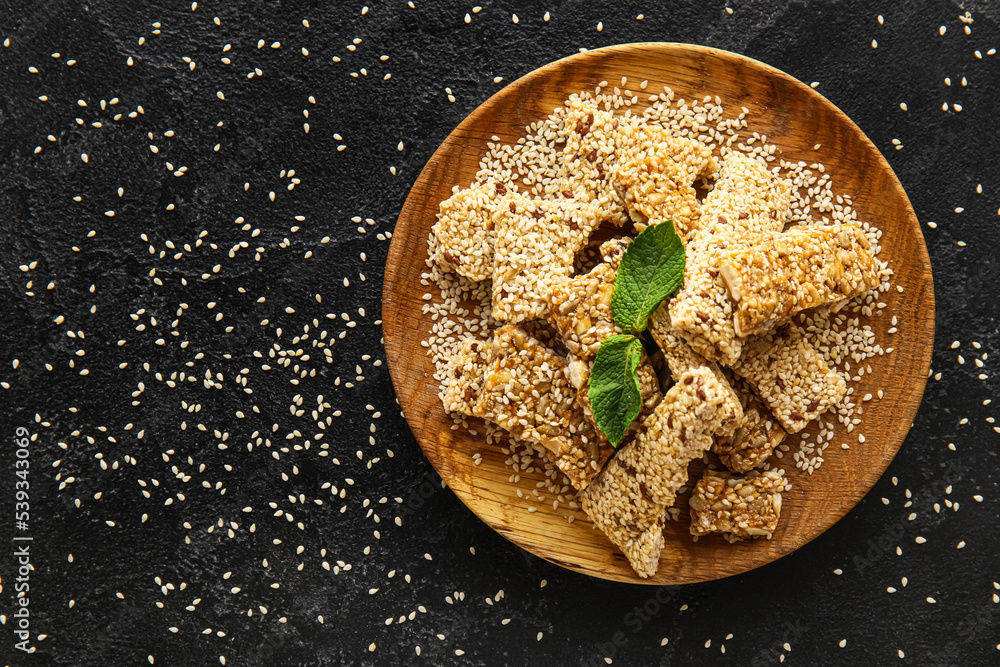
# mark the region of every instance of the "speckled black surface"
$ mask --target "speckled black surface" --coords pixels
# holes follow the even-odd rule
[[[373,0],[363,16],[360,2],[183,2],[0,1],[0,115],[0,382],[0,526],[3,540],[0,657],[7,665],[164,665],[255,665],[426,664],[663,665],[862,664],[983,665],[1000,663],[1000,572],[998,434],[986,418],[1000,415],[997,387],[1000,171],[995,117],[1000,59],[1000,10],[988,2],[889,1],[801,2],[723,2],[490,2],[466,24],[473,3]],[[922,221],[933,265],[938,308],[934,371],[913,429],[895,462],[865,500],[830,531],[789,557],[747,574],[714,583],[658,589],[589,580],[529,556],[493,533],[441,487],[396,409],[377,326],[386,240],[410,185],[437,145],[462,118],[506,82],[579,48],[657,39],[707,44],[756,57],[810,83],[852,117],[889,159]],[[30,465],[31,549],[29,656],[14,648],[14,429],[33,432]],[[294,387],[291,367],[263,371],[253,352],[291,344],[304,325],[338,336],[329,364],[315,348],[300,368],[317,372]],[[327,430],[330,457],[292,448],[319,433],[310,415],[319,393],[340,415]],[[173,388],[154,377],[183,371],[198,380]],[[293,168],[301,182],[292,192],[280,170]],[[975,19],[969,36],[957,18],[967,8]],[[288,411],[295,394],[303,395],[301,418]],[[255,430],[272,442],[246,450]],[[321,487],[327,482],[347,490],[343,501]],[[252,396],[234,382],[245,367]],[[322,561],[353,565],[336,576]],[[206,369],[223,388],[205,388]]]

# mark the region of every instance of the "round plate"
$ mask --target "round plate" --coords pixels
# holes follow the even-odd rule
[[[413,186],[396,224],[386,268],[382,302],[385,343],[393,384],[413,434],[442,478],[472,511],[503,536],[539,557],[578,572],[612,580],[658,584],[678,584],[726,577],[769,563],[814,539],[855,506],[887,468],[911,426],[923,392],[931,358],[934,326],[934,295],[928,255],[918,223],[904,190],[878,150],[846,115],[810,87],[776,69],[740,55],[704,47],[670,43],[643,43],[608,47],[567,57],[538,69],[501,90],[468,116],[438,148]],[[617,84],[625,75],[635,88],[646,79],[650,93],[667,85],[686,100],[720,96],[729,116],[743,105],[750,110],[743,138],[755,131],[765,135],[791,161],[822,162],[833,179],[835,193],[851,193],[860,220],[871,221],[883,230],[882,257],[895,272],[892,285],[904,288],[884,295],[885,315],[870,322],[880,344],[895,351],[869,360],[873,371],[854,384],[856,397],[883,390],[883,398],[864,403],[863,423],[850,435],[839,425],[822,467],[810,476],[796,469],[789,453],[781,461],[793,488],[783,496],[783,512],[773,539],[728,544],[718,536],[692,541],[685,510],[680,522],[668,521],[659,569],[653,579],[639,579],[625,558],[581,511],[539,502],[533,513],[516,490],[530,491],[542,477],[523,474],[515,485],[499,445],[486,445],[481,428],[477,437],[453,427],[440,402],[432,364],[420,342],[428,336],[431,320],[421,314],[427,239],[441,201],[450,196],[452,185],[469,186],[493,134],[503,143],[515,143],[530,122],[544,119],[571,94],[592,89],[603,80]],[[888,334],[892,315],[899,317],[899,333]],[[482,454],[481,465],[473,465],[473,453]],[[788,438],[794,452],[798,438]]]

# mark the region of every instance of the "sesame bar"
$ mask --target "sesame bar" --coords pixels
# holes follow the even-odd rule
[[[634,570],[644,579],[655,574],[664,542],[662,533],[665,520],[666,506],[653,500],[645,486],[638,478],[635,466],[636,451],[630,445],[626,446],[587,489],[581,497],[582,508],[597,528],[601,529],[615,546],[625,554]]]
[[[611,300],[615,282],[615,270],[603,263],[594,267],[589,273],[575,277],[552,288],[547,296],[549,319],[558,329],[569,352],[584,361],[592,360],[604,339],[623,332],[615,323],[611,309]]]
[[[766,162],[732,151],[723,159],[714,188],[706,195],[703,205],[703,227],[715,234],[756,237],[769,232],[782,230],[790,208],[791,194],[789,182],[769,171]]]
[[[492,292],[493,318],[502,321],[518,322],[548,316],[547,296],[552,288],[568,279],[572,274],[575,254],[584,246],[590,234],[602,222],[594,206],[566,200],[530,200],[515,195],[500,203],[497,209]]]
[[[650,148],[620,162],[610,175],[615,190],[639,232],[648,224],[658,224],[671,219],[678,233],[683,239],[697,226],[702,211],[692,184],[694,177],[683,164],[676,159],[678,150],[685,150],[705,157],[705,161],[713,161],[710,150],[689,140],[672,138],[667,134],[669,141],[653,144]]]
[[[632,144],[647,152],[654,152],[675,161],[681,168],[681,177],[678,182],[684,185],[691,185],[700,177],[709,177],[715,174],[719,166],[709,147],[699,141],[673,135],[670,129],[661,125],[645,122],[637,117],[630,117],[631,122],[620,129]]]
[[[492,361],[493,347],[491,341],[484,341],[474,338],[467,338],[462,341],[457,352],[449,362],[446,378],[446,384],[441,396],[445,409],[450,412],[473,416],[473,408],[477,402],[483,385],[484,376],[487,366]]]
[[[719,267],[730,296],[737,306],[734,318],[736,335],[743,337],[767,331],[805,309],[830,304],[837,310],[850,299],[878,285],[878,268],[871,253],[868,238],[859,226],[854,224],[840,224],[828,226],[800,226],[783,233],[772,233],[759,245],[731,253]]]
[[[702,368],[687,374],[670,390],[651,415],[646,418],[638,435],[623,447],[582,495],[582,507],[591,519],[628,558],[634,569],[645,579],[655,573],[662,544],[662,531],[665,509],[674,504],[677,491],[686,481],[688,464],[708,450],[712,442],[710,431],[714,427],[724,400],[722,388],[708,369]]]
[[[721,462],[733,473],[744,473],[762,465],[783,440],[787,434],[760,399],[756,396],[740,381],[733,384],[742,402],[744,419],[741,425],[728,437],[717,436],[711,450],[719,456]]]
[[[729,389],[720,383],[710,369],[704,367],[687,372],[666,394],[655,410],[643,423],[643,427],[629,446],[641,454],[634,463],[638,477],[654,500],[669,507],[673,505],[678,489],[687,481],[687,463],[702,456],[711,446],[713,434],[724,418]]]
[[[531,186],[533,195],[546,199],[570,199],[582,203],[590,203],[615,225],[620,226],[627,222],[627,217],[618,203],[613,189],[606,175],[617,161],[617,155],[627,148],[626,137],[618,130],[624,120],[601,108],[593,101],[573,96],[545,124],[547,138],[558,148],[555,163],[538,163],[537,156],[525,156],[525,160],[530,161],[530,168],[520,169],[518,175],[526,178],[525,184]]]
[[[701,536],[715,532],[728,533],[735,537],[743,538],[772,537],[780,516],[781,506],[781,492],[785,486],[785,481],[780,471],[774,470],[746,477],[736,477],[727,472],[707,470],[696,485],[689,502],[691,521],[690,531],[692,535]]]
[[[740,397],[716,363],[708,360],[696,352],[678,333],[672,326],[668,309],[666,304],[661,304],[649,319],[649,328],[651,335],[663,354],[671,375],[675,382],[679,382],[686,373],[702,368],[710,370],[719,384],[726,389],[725,395],[724,414],[720,420],[716,435],[727,438],[744,420]]]
[[[495,331],[493,342],[493,357],[487,365],[479,397],[473,409],[474,414],[502,427],[518,438],[538,443],[544,447],[553,463],[568,477],[575,488],[584,489],[613,451],[606,440],[587,420],[575,400],[576,392],[569,379],[565,359],[540,343],[521,327],[508,324]]]
[[[443,268],[476,281],[484,280],[491,277],[493,269],[494,216],[497,204],[508,192],[508,187],[498,181],[492,180],[485,183],[476,183],[471,187],[457,191],[441,203],[437,219],[432,229],[437,241],[437,249],[431,259]]]
[[[838,373],[830,368],[821,355],[809,342],[799,329],[791,325],[785,325],[774,331],[748,340],[740,359],[732,368],[733,372],[746,379],[787,432],[793,434],[801,430],[812,420],[837,403],[846,394],[846,382]]]
[[[685,245],[686,257],[684,283],[669,305],[671,320],[695,350],[707,358],[725,365],[732,365],[739,357],[743,343],[737,336],[732,319],[734,306],[718,269],[722,257],[740,245],[753,245],[762,234],[782,229],[791,197],[787,183],[771,174],[762,162],[731,152],[723,161],[715,188],[706,196],[702,212],[702,228],[691,234]]]
[[[675,327],[693,348],[704,357],[726,365],[733,363],[738,358],[742,348],[742,341],[737,338],[732,322],[733,305],[716,267],[718,255],[733,244],[725,237],[718,237],[705,233],[695,233],[686,246],[686,259],[683,284],[668,304],[670,315]]]

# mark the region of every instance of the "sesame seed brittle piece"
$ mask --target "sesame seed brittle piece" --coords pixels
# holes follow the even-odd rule
[[[621,131],[630,137],[632,144],[648,152],[654,152],[670,158],[681,166],[682,174],[679,183],[690,186],[700,177],[712,177],[719,170],[719,165],[710,147],[696,140],[674,135],[670,128],[657,124],[648,122],[638,117],[633,116],[628,126]]]
[[[621,448],[617,456],[604,469],[582,496],[583,509],[591,519],[628,558],[634,569],[644,578],[654,575],[663,544],[662,531],[665,512],[675,501],[677,492],[687,479],[687,465],[708,450],[712,442],[711,432],[717,427],[725,400],[725,390],[707,367],[687,373],[664,397],[652,414],[647,417],[635,438]]]
[[[737,364],[732,367],[733,372],[745,378],[789,435],[800,431],[812,420],[839,402],[847,391],[845,379],[831,368],[798,328],[788,324],[768,333],[749,339]]]
[[[744,472],[762,464],[782,441],[787,434],[770,412],[741,379],[722,369],[715,363],[706,359],[692,349],[678,333],[671,328],[668,308],[660,306],[650,319],[650,332],[663,353],[672,376],[677,379],[694,368],[707,367],[730,389],[727,407],[732,417],[723,421],[721,427],[716,433],[712,451],[719,455],[724,465],[736,472]]]
[[[532,192],[546,199],[570,199],[582,203],[592,203],[602,216],[617,226],[623,226],[628,219],[618,200],[607,174],[614,168],[618,158],[630,145],[630,138],[620,130],[625,120],[591,100],[573,96],[549,119],[554,128],[550,140],[559,147],[556,163],[548,165],[533,165],[531,177],[534,184]]]
[[[786,432],[759,398],[753,394],[744,381],[737,377],[732,384],[742,403],[744,418],[740,426],[727,437],[717,436],[711,450],[719,456],[721,462],[733,473],[744,473],[762,465],[787,436]]]
[[[494,349],[492,343],[474,338],[467,338],[462,341],[456,354],[452,357],[447,370],[446,380],[441,398],[447,412],[460,413],[467,416],[473,416],[473,409],[479,398],[486,370],[492,359]]]
[[[519,322],[548,316],[547,294],[555,287],[571,277],[575,256],[601,221],[595,206],[567,200],[529,200],[516,195],[498,205],[492,291],[493,317],[499,321]]]
[[[724,413],[720,419],[715,434],[720,437],[728,437],[745,421],[740,398],[718,365],[696,352],[672,326],[668,306],[664,303],[653,313],[649,320],[649,328],[651,335],[663,354],[671,376],[675,382],[679,382],[686,374],[698,369],[708,369],[725,391]]]
[[[740,236],[750,235],[753,239],[771,231],[780,231],[784,225],[790,209],[791,189],[789,181],[770,172],[765,161],[732,151],[723,159],[713,188],[706,196],[703,203],[703,228],[717,235]]]
[[[863,230],[857,224],[839,224],[828,226],[806,226],[794,227],[786,232],[769,234],[756,246],[732,252],[722,262],[720,272],[736,308],[734,315],[734,328],[738,336],[748,336],[770,330],[804,309],[833,304],[836,311],[850,300],[879,284],[879,268],[870,251],[870,244]]]
[[[771,538],[780,516],[781,506],[781,492],[785,487],[785,481],[780,471],[773,470],[744,477],[736,477],[727,472],[707,470],[696,485],[689,503],[691,519],[690,533],[701,536],[716,532],[729,534],[739,538]]]
[[[493,357],[486,367],[481,391],[472,413],[505,429],[518,438],[540,444],[545,448],[550,459],[570,480],[575,488],[584,489],[613,451],[611,446],[585,417],[581,408],[575,401],[576,391],[569,379],[565,359],[540,343],[521,327],[508,324],[497,330],[492,341]]]
[[[575,277],[555,286],[548,294],[548,319],[556,326],[569,352],[583,361],[593,361],[603,340],[611,336],[622,333],[622,329],[615,323],[611,303],[615,282],[615,271],[607,264],[602,263],[593,268],[589,273]]]
[[[673,506],[678,489],[687,481],[687,466],[689,462],[702,456],[711,446],[714,434],[728,417],[727,410],[732,389],[720,382],[710,368],[702,367],[687,372],[666,394],[653,413],[648,417],[631,445],[643,455],[635,464],[640,481],[644,482],[652,498],[668,506]]]
[[[631,444],[623,449],[587,489],[582,496],[582,507],[595,526],[601,529],[616,547],[624,553],[640,577],[647,578],[655,574],[664,542],[662,534],[667,506],[652,499],[644,483],[638,479],[635,466],[637,452]]]
[[[732,152],[723,160],[715,187],[705,198],[702,211],[701,228],[690,235],[685,244],[686,260],[683,285],[668,305],[672,322],[696,351],[709,359],[728,366],[739,358],[743,342],[737,335],[733,323],[734,306],[719,270],[722,259],[735,249],[752,245],[763,235],[781,229],[788,211],[790,196],[787,182],[774,176],[763,162]]]
[[[645,139],[636,150],[622,159],[609,175],[618,196],[639,232],[648,224],[657,224],[671,220],[682,239],[699,226],[701,211],[696,192],[692,185],[698,174],[715,172],[716,165],[710,149],[698,142],[672,136],[664,128],[648,127],[645,132],[637,132],[637,138]]]
[[[495,228],[494,218],[498,202],[509,192],[509,187],[493,179],[456,192],[441,203],[437,219],[432,229],[437,241],[437,248],[431,259],[443,268],[476,281],[490,279],[493,269]]]

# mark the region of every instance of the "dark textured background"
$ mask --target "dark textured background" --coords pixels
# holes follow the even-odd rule
[[[986,419],[999,414],[997,374],[1000,193],[996,123],[999,56],[984,55],[1000,43],[999,9],[987,2],[901,1],[789,2],[717,2],[490,2],[465,25],[472,3],[387,0],[318,3],[183,1],[0,0],[0,116],[0,382],[1,540],[9,555],[13,528],[13,429],[31,429],[32,573],[30,599],[33,656],[13,650],[13,559],[4,555],[0,659],[9,665],[160,665],[268,665],[425,664],[665,665],[854,664],[984,665],[1000,663],[998,434]],[[528,555],[490,531],[448,491],[442,489],[396,409],[380,343],[380,280],[393,222],[419,169],[454,125],[506,82],[582,47],[657,40],[698,43],[745,53],[812,83],[852,118],[887,156],[925,225],[938,302],[934,372],[914,428],[888,472],[859,506],[821,538],[778,562],[735,578],[699,585],[658,589],[585,579]],[[316,351],[300,365],[317,373],[293,387],[290,367],[263,371],[251,352],[291,343],[314,318],[337,339],[329,364]],[[341,414],[327,431],[331,456],[293,448],[318,432],[309,416],[319,393]],[[182,371],[198,379],[173,389],[154,377]],[[280,170],[293,168],[302,183],[290,192]],[[323,560],[352,564],[337,576],[321,568]],[[203,385],[205,370],[222,374],[221,389]],[[348,490],[343,501],[321,487],[326,481]],[[272,442],[246,451],[254,430]],[[303,395],[303,417],[288,411],[295,394]],[[255,238],[232,221],[240,216],[261,233]],[[245,367],[252,396],[233,382]],[[972,35],[957,19],[972,9]],[[224,451],[214,430],[230,433]]]

